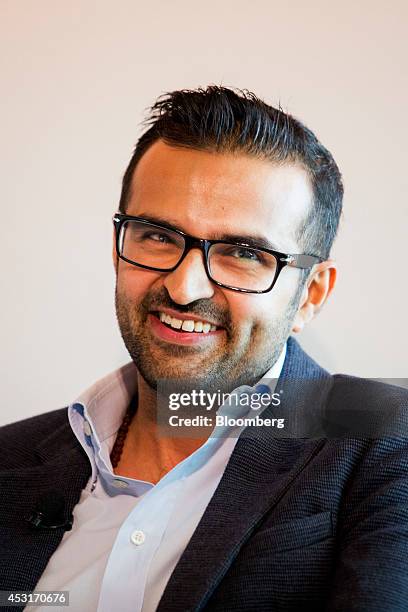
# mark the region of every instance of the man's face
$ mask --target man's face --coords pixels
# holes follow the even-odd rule
[[[271,292],[263,294],[246,294],[218,287],[206,277],[202,252],[193,248],[175,271],[166,273],[144,270],[114,257],[117,272],[116,307],[118,322],[127,350],[147,383],[154,389],[159,378],[192,378],[218,388],[231,389],[241,384],[253,384],[266,373],[276,361],[292,328],[292,322],[298,306],[296,298],[300,279],[300,270],[285,266]],[[177,228],[199,238],[215,239],[226,234],[268,239],[278,251],[298,253],[303,252],[296,240],[296,230],[308,211],[312,197],[311,188],[305,171],[298,166],[290,164],[279,165],[240,154],[222,154],[171,147],[158,140],[144,155],[135,170],[127,214],[167,221]],[[184,336],[184,331],[170,333],[155,315],[162,310],[180,313],[179,319],[188,320],[190,314],[217,324],[220,328],[207,334],[196,332]]]

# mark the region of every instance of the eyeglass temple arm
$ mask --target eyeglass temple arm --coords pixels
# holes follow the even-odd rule
[[[280,261],[284,262],[288,265],[294,267],[304,269],[312,268],[315,264],[323,261],[323,259],[317,256],[311,255],[295,254],[291,254],[286,257],[280,258]]]

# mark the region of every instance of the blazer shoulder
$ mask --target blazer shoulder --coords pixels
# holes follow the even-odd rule
[[[369,401],[375,404],[380,404],[384,405],[384,401],[389,405],[403,405],[408,406],[408,389],[379,379],[371,379],[343,374],[335,374],[331,376],[333,380],[332,393],[332,398],[340,397],[340,398],[352,400],[356,402]]]
[[[68,418],[68,407],[64,407],[20,420],[0,427],[0,468],[9,467],[16,467],[33,463],[36,446],[46,437],[59,430],[63,431],[70,426]]]
[[[347,435],[351,437],[383,438],[388,437],[400,437],[407,438],[408,432],[408,389],[379,380],[362,378],[341,374],[334,374],[333,383],[325,416],[332,425],[332,434]]]

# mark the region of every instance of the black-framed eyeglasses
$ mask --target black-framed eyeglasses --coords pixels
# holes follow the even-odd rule
[[[272,290],[282,270],[285,266],[307,269],[324,259],[314,255],[284,253],[239,242],[224,240],[208,240],[191,236],[176,228],[168,227],[152,222],[140,217],[117,213],[112,217],[116,234],[116,253],[122,260],[139,267],[160,272],[171,272],[177,268],[192,248],[199,248],[203,253],[206,274],[211,281],[221,287],[245,293],[266,293]]]

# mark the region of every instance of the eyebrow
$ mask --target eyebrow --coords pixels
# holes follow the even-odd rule
[[[212,240],[223,240],[240,243],[244,243],[254,248],[261,248],[273,250],[280,252],[281,250],[277,245],[271,242],[262,236],[256,235],[257,236],[240,235],[242,234],[222,233],[218,232]],[[150,222],[154,224],[158,224],[170,230],[180,230],[187,234],[189,233],[174,222],[168,220],[158,215],[154,216],[141,213],[138,217]]]

